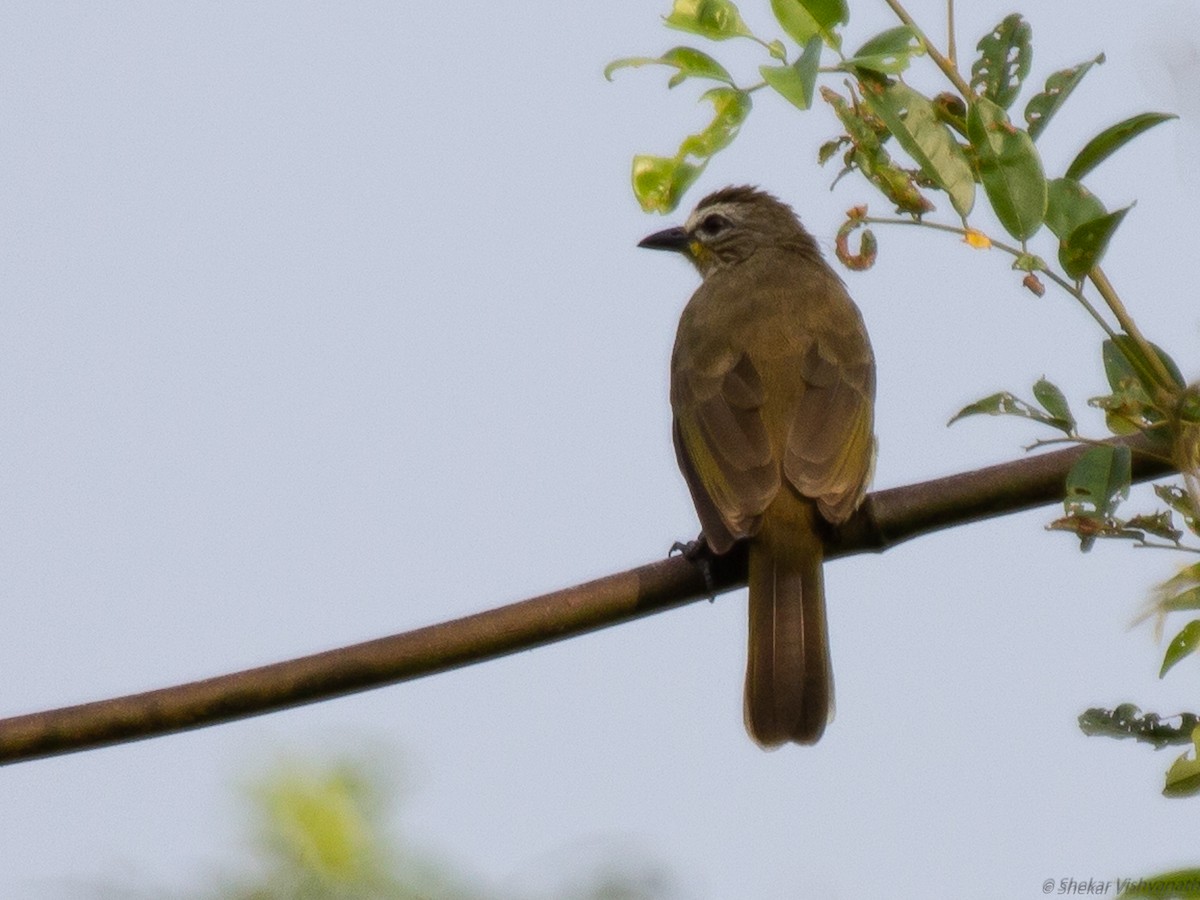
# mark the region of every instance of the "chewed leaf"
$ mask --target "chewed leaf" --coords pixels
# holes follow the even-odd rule
[[[1154,490],[1157,496],[1172,509],[1180,514],[1184,521],[1185,526],[1195,535],[1200,536],[1200,511],[1197,507],[1194,499],[1188,491],[1176,485],[1155,485]],[[1194,584],[1200,587],[1200,562],[1184,572],[1190,572]]]
[[[973,63],[970,87],[1003,108],[1008,108],[1018,95],[1023,81],[1028,74],[1032,59],[1032,28],[1019,14],[1015,13],[1008,16],[976,45],[981,57]]]
[[[963,418],[974,415],[1008,415],[1032,420],[1060,430],[1069,436],[1074,434],[1075,422],[1068,409],[1066,417],[1039,409],[1009,392],[1003,391],[989,396],[966,406],[950,419],[947,425],[951,425]],[[1053,386],[1043,380],[1038,383]],[[1047,394],[1047,389],[1042,387],[1043,394]],[[1061,403],[1065,406],[1066,401],[1063,397]]]
[[[1030,137],[1035,141],[1054,115],[1059,110],[1087,72],[1096,64],[1102,64],[1105,60],[1105,55],[1100,53],[1097,57],[1068,69],[1061,70],[1050,75],[1047,79],[1044,90],[1032,98],[1026,106],[1024,114]]]
[[[1106,517],[1111,516],[1122,499],[1128,495],[1131,479],[1131,452],[1126,445],[1102,445],[1089,448],[1072,467],[1067,478],[1064,505],[1068,514],[1081,513],[1091,513]]]

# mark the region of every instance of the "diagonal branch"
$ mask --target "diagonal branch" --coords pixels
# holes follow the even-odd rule
[[[428,675],[570,637],[708,597],[708,588],[698,567],[680,555],[508,606],[401,634],[187,684],[0,720],[0,764],[34,759],[202,727],[305,704]],[[883,550],[932,531],[1060,501],[1066,475],[1086,447],[1076,447],[948,477],[870,494],[858,513],[828,541],[829,557]],[[745,549],[738,548],[711,562],[713,589],[721,593],[746,584]],[[1139,481],[1173,472],[1171,465],[1150,452],[1142,440],[1125,439],[1135,450],[1132,475]]]

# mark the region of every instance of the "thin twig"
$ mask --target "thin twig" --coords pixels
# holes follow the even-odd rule
[[[1115,339],[1117,335],[1113,328],[1109,325],[1079,287],[1063,278],[1047,267],[1040,267],[1038,271],[1079,302],[1110,339]],[[866,224],[875,224],[917,226],[959,235],[965,238],[972,229],[919,219],[865,216],[860,220]],[[1001,241],[995,240],[988,236],[987,240],[990,246],[1015,258],[1026,255],[1022,249]]]
[[[947,0],[947,56],[951,65],[957,70],[957,58],[955,16],[954,0]]]
[[[936,47],[928,38],[901,4],[896,0],[884,0],[902,22],[912,30],[930,57],[956,88],[964,99],[970,99],[974,94],[969,85],[963,78],[952,61],[938,51]]]

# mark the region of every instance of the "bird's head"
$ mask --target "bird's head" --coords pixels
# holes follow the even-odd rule
[[[743,262],[761,248],[790,249],[820,257],[814,239],[803,228],[790,207],[769,194],[749,186],[725,187],[702,199],[683,225],[654,233],[639,242],[640,247],[679,252],[689,259],[704,277],[716,271]]]

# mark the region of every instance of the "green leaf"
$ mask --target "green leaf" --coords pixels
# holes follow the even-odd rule
[[[939,121],[931,101],[907,85],[897,82],[881,90],[875,85],[864,87],[864,99],[872,112],[880,118],[928,179],[948,194],[956,211],[965,218],[973,207],[975,196],[975,183],[970,165],[963,150],[947,126]]]
[[[968,135],[975,150],[981,179],[992,206],[1003,226],[1015,238],[1024,242],[1041,227],[1047,207],[1047,185],[1039,155],[1028,134],[1012,126],[1002,108],[986,98],[980,97],[971,101],[967,118]]]
[[[981,54],[972,67],[971,88],[1006,110],[1018,96],[1023,81],[1028,74],[1032,60],[1031,27],[1019,14],[1015,13],[1008,16],[977,44],[977,49]]]
[[[826,44],[835,49],[840,49],[842,39],[836,30],[837,26],[848,22],[849,12],[845,0],[771,0],[771,6],[777,20],[786,32],[798,45],[805,46],[814,37],[820,37]]]
[[[668,87],[673,88],[689,77],[711,79],[734,86],[732,77],[725,68],[707,54],[686,46],[680,46],[670,49],[659,58],[645,57],[631,57],[613,61],[604,70],[605,78],[611,81],[614,72],[622,68],[649,65],[666,65],[678,70],[669,80]]]
[[[1009,392],[1005,391],[988,396],[965,407],[948,421],[948,426],[965,417],[982,414],[995,416],[1006,415],[1029,419],[1058,429],[1069,435],[1074,435],[1074,421],[1068,410],[1066,416],[1060,416],[1053,413],[1047,414]],[[1044,383],[1052,388],[1049,382]],[[1061,402],[1065,404],[1065,397]]]
[[[1176,760],[1167,772],[1163,792],[1164,796],[1175,799],[1194,796],[1200,792],[1200,758],[1191,758],[1185,753]],[[1119,897],[1126,898],[1144,897],[1165,898],[1176,898],[1197,897],[1195,892],[1185,893],[1184,891],[1164,893],[1161,881],[1178,881],[1184,884],[1194,885],[1200,873],[1190,870],[1183,871],[1170,873],[1148,880],[1150,886],[1132,886],[1123,891]]]
[[[1086,73],[1096,64],[1102,64],[1106,59],[1102,52],[1092,60],[1086,61],[1071,68],[1058,71],[1048,77],[1043,91],[1033,97],[1026,106],[1024,114],[1030,137],[1035,140],[1078,85]]]
[[[1067,478],[1064,505],[1068,515],[1093,514],[1107,518],[1112,516],[1121,500],[1127,496],[1131,480],[1131,450],[1125,445],[1102,445],[1089,448],[1072,467]]]
[[[849,58],[842,61],[838,68],[852,72],[856,69],[861,68],[884,74],[897,74],[908,68],[912,56],[924,54],[924,48],[911,28],[902,25],[887,30],[870,39]]]
[[[1033,387],[1034,396],[1054,421],[1064,423],[1058,426],[1069,435],[1075,432],[1076,422],[1063,392],[1055,385],[1043,377]]]
[[[1125,352],[1137,353],[1138,349],[1135,343],[1126,336],[1120,335],[1116,340],[1108,339],[1102,343],[1102,356],[1106,377],[1113,392],[1118,393],[1128,390],[1132,387],[1141,387],[1141,380]]]
[[[725,40],[736,37],[751,37],[752,33],[744,22],[736,5],[730,0],[674,0],[672,11],[664,20],[666,25],[672,28],[700,35],[713,40]]]
[[[704,165],[696,165],[674,158],[639,155],[634,157],[632,168],[632,185],[635,196],[644,211],[666,213],[674,210],[685,192],[703,171]]]
[[[1081,279],[1100,261],[1115,231],[1132,206],[1130,206],[1082,223],[1074,228],[1066,239],[1061,241],[1058,254],[1060,263],[1067,274],[1077,280]]]
[[[1130,382],[1140,385],[1154,387],[1154,380],[1146,381],[1147,375],[1138,373],[1139,368],[1144,374],[1150,371],[1150,363],[1143,359],[1141,351],[1137,343],[1127,335],[1120,334],[1114,339],[1106,339],[1102,346],[1102,356],[1107,379],[1114,392],[1128,389]],[[1186,384],[1177,364],[1163,349],[1154,343],[1149,343],[1151,348],[1173,379],[1177,387],[1183,388]],[[1137,370],[1130,361],[1130,357],[1142,362]]]
[[[1079,226],[1086,222],[1101,218],[1107,213],[1103,203],[1078,181],[1065,178],[1057,178],[1048,182],[1048,200],[1045,223],[1052,233],[1061,240],[1065,239]]]
[[[822,43],[820,37],[813,37],[807,43],[801,56],[794,64],[787,66],[760,66],[760,72],[767,83],[781,95],[800,109],[805,110],[810,109],[817,79]]]
[[[1008,415],[1029,416],[1025,411],[1032,408],[1010,392],[1003,391],[978,400],[964,407],[947,422],[947,427],[968,416],[984,414],[989,415]]]
[[[1066,171],[1066,177],[1080,180],[1100,163],[1122,146],[1151,128],[1163,122],[1177,118],[1175,114],[1157,113],[1143,113],[1122,121],[1106,129],[1090,141],[1075,158]]]
[[[1169,438],[1161,427],[1167,422],[1167,416],[1152,402],[1152,393],[1157,390],[1157,381],[1152,365],[1135,341],[1126,335],[1117,335],[1115,339],[1108,339],[1101,345],[1106,376],[1112,389],[1112,395],[1089,399],[1089,404],[1105,410],[1107,426],[1116,434],[1130,434],[1144,431],[1152,438]],[[1151,344],[1152,349],[1177,385],[1182,387],[1182,378],[1174,361],[1160,348]]]
[[[718,87],[709,90],[701,96],[701,100],[708,100],[714,105],[715,117],[705,129],[686,138],[680,146],[679,156],[709,157],[728,146],[732,142],[753,105],[749,93],[732,88]]]
[[[1159,675],[1160,679],[1173,667],[1185,657],[1195,652],[1200,646],[1200,620],[1194,620],[1185,626],[1172,640],[1168,646]]]

